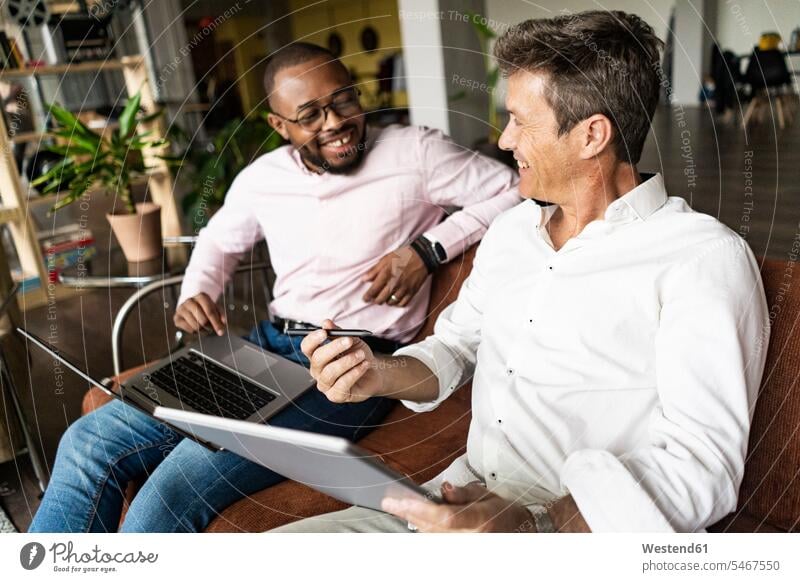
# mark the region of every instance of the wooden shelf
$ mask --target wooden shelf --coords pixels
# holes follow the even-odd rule
[[[35,142],[40,140],[48,135],[49,133],[32,131],[33,132],[24,132],[17,134],[10,138],[10,141],[15,144]]]
[[[112,59],[100,61],[91,61],[75,63],[70,63],[54,65],[45,65],[34,67],[26,67],[15,69],[5,69],[0,72],[0,79],[5,78],[20,78],[33,76],[56,75],[111,70],[121,70],[127,67],[136,66],[143,60],[141,56],[128,56],[121,59]]]
[[[47,304],[52,301],[76,296],[84,291],[69,288],[59,285],[49,285],[47,272],[35,225],[28,211],[33,207],[55,203],[63,192],[29,198],[30,189],[20,176],[8,142],[27,143],[46,138],[48,134],[41,132],[25,132],[10,139],[4,117],[0,115],[0,223],[8,225],[15,246],[20,268],[25,273],[38,274],[43,286],[38,289],[33,289],[17,296],[19,306],[28,309]],[[15,69],[0,70],[0,79],[18,79],[49,75],[61,75],[110,70],[120,70],[123,74],[128,96],[140,91],[141,95],[141,104],[145,111],[156,111],[158,107],[154,99],[143,56],[127,56],[120,59]],[[173,195],[173,181],[166,162],[157,156],[158,150],[145,153],[145,162],[157,169],[148,173],[142,180],[149,180],[149,193],[152,201],[161,206],[162,236],[175,236],[180,234],[180,223],[176,202]],[[10,282],[11,278],[5,254],[0,251],[0,281]],[[157,119],[147,127],[162,137],[167,133],[163,120]],[[107,124],[106,128],[96,128],[98,133],[111,128],[114,124]],[[3,297],[3,292],[0,288],[0,301]]]
[[[86,62],[70,64],[52,65],[46,65],[35,67],[27,67],[15,69],[6,69],[0,72],[0,78],[16,78],[33,76],[56,75],[61,75],[71,73],[91,72],[105,70],[121,70],[124,66],[120,60],[108,60],[106,61]]]
[[[19,216],[19,209],[11,207],[5,207],[0,204],[0,224],[5,224],[5,223],[17,220]]]

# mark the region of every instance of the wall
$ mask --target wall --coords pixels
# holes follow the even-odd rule
[[[792,30],[800,26],[800,0],[718,0],[717,34],[719,43],[722,48],[729,49],[738,54],[749,54],[762,32],[775,31],[780,33],[787,44],[790,39]]]
[[[292,38],[325,46],[329,35],[335,31],[343,38],[342,62],[357,74],[361,83],[362,101],[365,107],[371,107],[374,93],[377,89],[377,83],[373,80],[378,70],[378,64],[385,56],[402,51],[400,27],[398,16],[397,0],[328,0],[321,3],[317,0],[290,0]],[[378,49],[371,53],[364,52],[361,46],[360,33],[368,24],[377,31],[379,39]],[[407,102],[404,92],[395,95],[393,103],[397,106],[405,106]]]
[[[486,16],[493,22],[495,31],[531,18],[544,18],[553,17],[564,12],[568,13],[589,10],[621,10],[637,14],[652,26],[660,38],[666,39],[670,14],[676,0],[560,0],[556,1],[540,0],[534,3],[521,0],[485,0],[486,8]],[[740,0],[745,3],[751,0]]]
[[[237,16],[228,19],[215,30],[215,37],[222,42],[229,41],[234,48],[234,55],[237,72],[236,78],[243,109],[246,115],[264,106],[263,72],[267,55],[267,48],[264,36],[263,29],[267,22],[265,18],[255,18],[251,15]]]
[[[667,39],[670,15],[676,0],[650,0],[646,2],[639,0],[545,0],[532,3],[522,0],[485,0],[486,8],[485,15],[489,21],[490,28],[501,34],[506,28],[522,21],[533,18],[548,18],[558,16],[559,14],[579,12],[587,10],[620,10],[636,13],[654,28],[657,35],[663,40]],[[497,95],[500,108],[503,109],[503,97],[506,91],[506,82],[502,79],[498,86]]]

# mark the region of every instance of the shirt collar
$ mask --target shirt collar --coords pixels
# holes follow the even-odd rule
[[[659,173],[654,174],[640,174],[643,180],[640,184],[610,204],[607,208],[604,216],[604,220],[612,220],[624,213],[632,213],[634,217],[644,221],[657,210],[662,207],[667,200],[667,195],[662,175]]]

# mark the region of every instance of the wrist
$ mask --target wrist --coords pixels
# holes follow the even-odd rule
[[[376,375],[375,389],[372,396],[382,397],[391,391],[387,388],[389,382],[386,376],[386,371],[391,366],[391,362],[387,361],[392,359],[391,357],[379,354],[373,354],[373,359],[370,366],[372,373]]]
[[[551,517],[556,531],[570,533],[590,533],[591,529],[583,518],[576,503],[571,495],[567,495],[553,501],[552,503],[548,504],[548,512]]]
[[[419,256],[429,273],[433,273],[446,259],[446,254],[442,246],[438,243],[433,241],[424,235],[420,235],[410,243],[410,247]]]
[[[514,531],[514,533],[538,533],[538,529],[537,529],[534,516],[529,507],[525,506],[520,506],[521,512],[521,518],[518,525]]]

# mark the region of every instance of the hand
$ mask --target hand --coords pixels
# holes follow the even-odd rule
[[[334,339],[328,343],[324,343],[328,337],[326,330],[338,328],[331,320],[325,320],[322,325],[323,329],[315,331],[304,338],[301,344],[301,350],[310,360],[310,373],[317,382],[317,387],[331,401],[336,403],[359,402],[378,394],[383,386],[383,380],[377,366],[377,360],[369,346],[361,338],[341,337]]]
[[[363,301],[378,304],[388,303],[393,306],[400,307],[405,307],[411,300],[424,282],[428,275],[427,267],[417,253],[408,245],[386,255],[362,277],[362,282],[373,282],[363,297]]]
[[[533,518],[526,508],[520,505],[506,500],[490,492],[481,484],[477,482],[471,483],[464,487],[456,487],[446,482],[442,484],[442,497],[445,503],[437,504],[422,500],[385,498],[382,503],[382,509],[408,522],[423,532],[536,532]]]
[[[175,326],[188,333],[195,333],[203,329],[212,329],[218,335],[223,335],[225,331],[226,319],[225,314],[221,312],[215,302],[205,293],[200,293],[179,304],[173,319]]]

